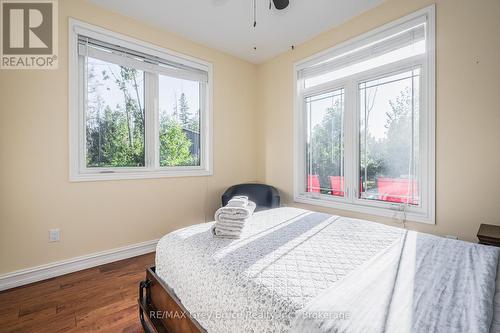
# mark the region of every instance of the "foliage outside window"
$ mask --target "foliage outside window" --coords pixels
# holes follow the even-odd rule
[[[90,168],[95,167],[145,167],[144,141],[145,125],[144,100],[144,72],[91,58],[87,58],[87,100],[85,113],[86,123],[86,166]]]

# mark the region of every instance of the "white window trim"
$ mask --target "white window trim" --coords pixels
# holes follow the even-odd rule
[[[115,180],[124,179],[139,179],[173,177],[200,176],[209,176],[213,174],[213,133],[212,129],[213,91],[213,65],[205,61],[173,51],[74,19],[69,18],[68,51],[69,121],[69,180],[74,182],[83,181]],[[85,162],[82,158],[85,154],[85,143],[83,139],[84,114],[83,95],[80,91],[80,83],[82,79],[79,74],[78,39],[80,34],[106,42],[114,43],[127,48],[189,65],[191,67],[208,71],[208,81],[205,85],[205,89],[201,89],[202,98],[205,102],[200,113],[201,119],[200,143],[201,147],[200,166],[166,167],[160,167],[158,154],[159,140],[155,134],[158,130],[146,132],[145,145],[155,146],[156,165],[151,167],[129,168],[94,168],[90,169],[85,167]],[[146,96],[145,103],[150,106],[145,111],[151,115],[145,121],[155,122],[154,127],[158,126],[151,116],[158,116],[157,102]],[[148,79],[146,74],[145,84],[152,88],[158,84],[157,80]],[[151,159],[151,149],[145,149],[145,159]]]
[[[296,202],[380,216],[430,224],[435,224],[435,6],[431,5],[411,14],[382,26],[294,64],[294,165],[294,198]],[[426,90],[426,94],[421,94],[421,105],[425,105],[426,110],[421,121],[425,123],[421,128],[426,130],[425,135],[421,135],[421,139],[425,140],[427,149],[421,153],[422,163],[422,176],[421,182],[425,182],[425,186],[421,187],[422,206],[418,208],[391,203],[357,199],[357,189],[346,189],[346,196],[342,198],[315,193],[307,193],[304,187],[306,174],[305,170],[305,122],[304,96],[344,88],[346,102],[349,96],[358,95],[356,91],[352,91],[358,82],[379,75],[387,75],[390,71],[397,72],[419,64],[423,67],[421,74],[421,91]],[[427,16],[427,24],[426,55],[417,56],[357,74],[350,77],[304,89],[298,74],[300,70],[311,66],[375,40],[393,33],[395,29],[404,28],[410,21],[423,16]],[[343,146],[360,147],[357,143],[359,127],[358,116],[358,97],[350,97],[357,100],[354,106],[345,104],[344,115],[345,141]],[[358,156],[345,156],[344,165],[346,184],[357,184]],[[357,148],[349,154],[356,154]]]

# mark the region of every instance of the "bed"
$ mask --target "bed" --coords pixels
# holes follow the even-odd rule
[[[500,300],[500,284],[497,280],[499,249],[410,231],[367,221],[285,207],[255,213],[245,228],[240,240],[214,238],[211,232],[212,223],[199,224],[175,231],[163,237],[157,245],[156,266],[147,271],[147,278],[140,286],[140,315],[146,330],[154,332],[380,332],[428,331],[500,332],[499,306]]]

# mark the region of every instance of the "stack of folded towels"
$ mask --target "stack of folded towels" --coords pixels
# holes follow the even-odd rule
[[[232,238],[236,239],[240,237],[246,222],[249,217],[251,217],[256,207],[255,203],[251,201],[245,196],[236,196],[229,200],[227,205],[217,210],[215,214],[215,223],[213,227],[213,232],[215,236],[225,238]]]

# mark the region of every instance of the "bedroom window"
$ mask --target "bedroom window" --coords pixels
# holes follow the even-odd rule
[[[297,82],[296,97],[294,196],[296,201],[300,202],[428,223],[434,223],[435,190],[434,171],[434,128],[435,124],[434,77],[434,7],[430,6],[408,16],[363,35],[295,65]]]
[[[71,19],[70,24],[70,180],[74,181],[211,175],[211,65],[202,61],[193,59],[99,28]]]

